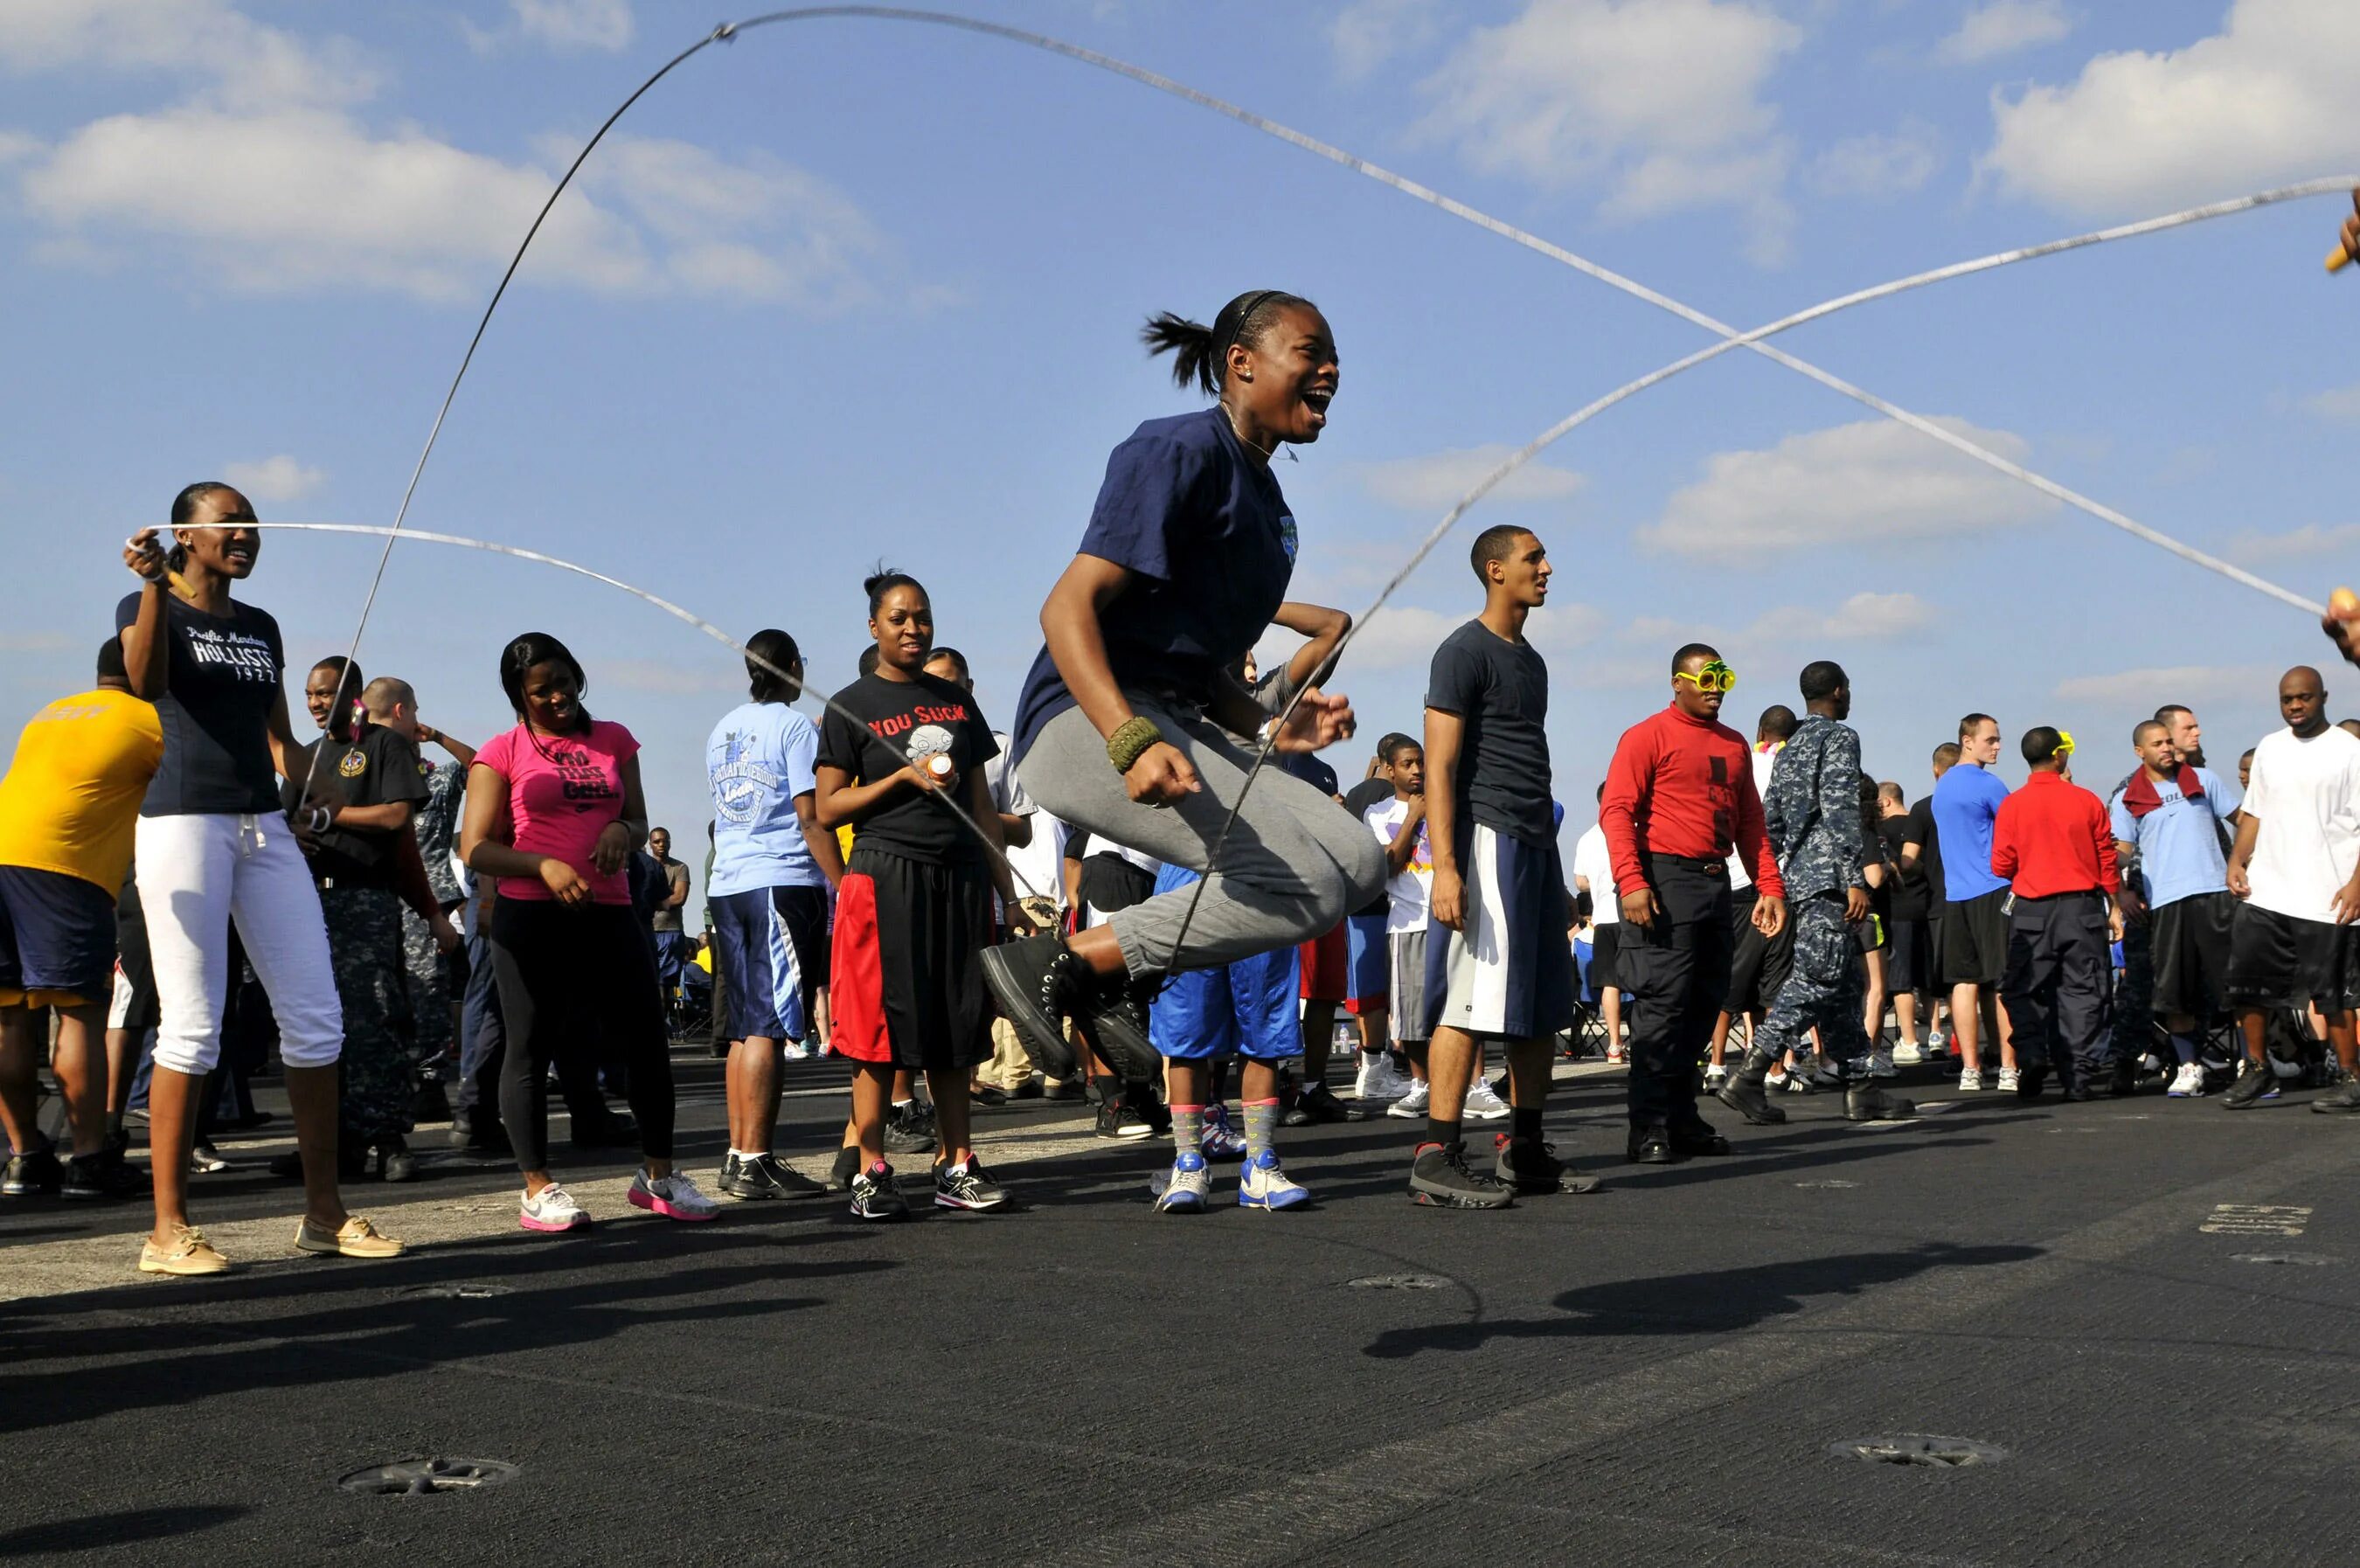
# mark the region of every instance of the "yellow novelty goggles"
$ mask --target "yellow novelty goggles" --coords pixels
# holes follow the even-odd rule
[[[2061,760],[2070,757],[2076,748],[2076,744],[2070,733],[2060,730],[2060,742],[2053,756]]]
[[[1701,692],[1726,692],[1733,689],[1736,679],[1735,671],[1717,658],[1707,663],[1698,671],[1677,671],[1674,678],[1688,680]]]

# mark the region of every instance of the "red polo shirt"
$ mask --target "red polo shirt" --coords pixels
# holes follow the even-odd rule
[[[1673,705],[1623,733],[1610,767],[1600,811],[1619,895],[1650,887],[1642,869],[1641,851],[1697,859],[1724,860],[1734,847],[1740,850],[1762,895],[1784,898],[1784,885],[1765,835],[1761,802],[1753,779],[1750,748],[1736,732],[1716,722],[1689,716]]]
[[[2119,890],[2114,836],[2105,808],[2096,794],[2072,784],[2055,772],[2034,771],[2024,788],[2012,793],[2001,803],[1994,820],[1991,865],[1994,874],[2011,882],[2017,896],[2035,898],[2102,889],[2111,896]]]

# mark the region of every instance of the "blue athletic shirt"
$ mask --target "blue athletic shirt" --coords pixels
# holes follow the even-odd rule
[[[2148,907],[2158,909],[2192,896],[2226,891],[2225,862],[2216,821],[2224,822],[2240,806],[2243,795],[2234,782],[2222,779],[2209,768],[2197,768],[2204,803],[2192,802],[2182,796],[2176,781],[2168,780],[2154,787],[2162,804],[2142,817],[2134,817],[2124,803],[2124,791],[2116,791],[2109,808],[2115,839],[2137,844]]]
[[[808,718],[786,704],[748,702],[727,713],[712,732],[706,750],[708,779],[716,816],[715,854],[707,891],[711,897],[780,887],[825,886],[825,880],[804,840],[793,802],[795,796],[814,790],[818,734]]]
[[[2010,792],[2003,781],[1979,765],[1963,762],[1949,769],[1937,783],[1931,797],[1939,846],[1942,857],[1944,892],[1949,902],[1962,902],[2007,887],[2010,884],[1992,872],[1993,827],[1998,807]]]
[[[1194,707],[1209,701],[1223,668],[1253,647],[1284,598],[1297,549],[1295,525],[1271,466],[1241,445],[1223,411],[1217,406],[1199,413],[1146,421],[1114,452],[1077,554],[1098,557],[1129,570],[1134,579],[1100,614],[1101,629],[1111,670],[1121,688]],[[1018,704],[1012,751],[1020,759],[1048,720],[1076,704],[1044,647],[1032,665]]]

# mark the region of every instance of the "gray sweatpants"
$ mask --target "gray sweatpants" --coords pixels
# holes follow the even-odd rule
[[[1253,754],[1207,718],[1180,713],[1132,694],[1132,711],[1153,721],[1196,770],[1204,789],[1175,807],[1156,809],[1132,801],[1108,757],[1104,739],[1078,707],[1060,713],[1045,725],[1018,768],[1022,789],[1039,805],[1076,828],[1205,875],[1205,881],[1111,913],[1109,920],[1131,975],[1218,966],[1302,942],[1332,930],[1348,911],[1369,903],[1383,886],[1386,865],[1373,833],[1315,787],[1270,765],[1262,769],[1214,867],[1208,865],[1212,846],[1239,796]],[[1203,894],[1187,926],[1185,952],[1175,955],[1182,921],[1199,887]]]

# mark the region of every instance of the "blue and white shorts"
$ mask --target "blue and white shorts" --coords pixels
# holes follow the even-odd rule
[[[1177,972],[1149,1007],[1150,1042],[1164,1058],[1203,1062],[1235,1055],[1273,1062],[1302,1053],[1299,1009],[1299,949],[1292,945],[1219,967]],[[1159,870],[1156,890],[1160,895],[1196,881],[1196,873],[1167,864]]]
[[[715,931],[715,969],[721,977],[728,1019],[725,1038],[733,1041],[753,1038],[803,1041],[811,1034],[814,991],[829,982],[828,891],[825,887],[789,886],[709,896]]]
[[[1460,860],[1464,887],[1462,930],[1454,931],[1429,920],[1425,996],[1431,1027],[1512,1040],[1546,1039],[1571,1026],[1575,1016],[1576,966],[1568,936],[1569,913],[1560,856],[1555,843],[1535,846],[1479,823]]]

